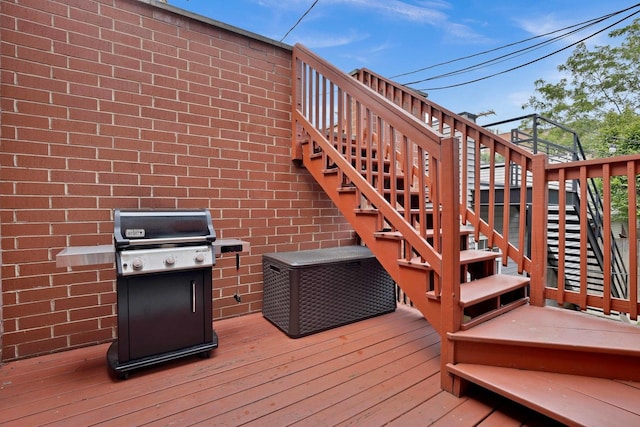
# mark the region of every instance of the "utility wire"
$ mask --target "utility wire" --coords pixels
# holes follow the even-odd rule
[[[528,62],[506,70],[476,79],[456,84],[432,88],[418,89],[422,91],[428,91],[445,89],[463,86],[481,81],[519,69],[552,56],[578,44],[617,25],[622,22],[639,13],[640,11],[636,11],[606,27],[569,45],[543,56]],[[639,6],[637,5],[633,7]]]
[[[511,43],[495,48],[476,53],[466,56],[435,64],[415,70],[388,77],[391,79],[402,77],[442,66],[483,55],[504,49],[510,47],[554,34],[566,30],[582,25],[588,24],[594,21],[608,18],[620,12],[617,12],[606,15],[601,18],[596,18],[546,33]]]
[[[284,42],[283,41],[300,23],[304,18],[315,6],[318,2],[320,0],[315,0],[313,3],[307,10],[297,21],[287,32],[280,40],[280,42]]]
[[[497,63],[506,61],[504,58],[520,56],[523,54],[515,55],[530,50],[534,50],[540,47],[566,37],[570,34],[576,33],[583,30],[588,27],[602,22],[612,17],[638,7],[640,3],[630,7],[596,18],[556,30],[540,35],[485,51],[425,67],[418,70],[412,71],[391,77],[389,78],[394,78],[404,76],[440,66],[449,64],[504,49],[519,44],[577,27],[581,27],[577,29],[532,46],[515,51],[481,63],[440,75],[408,83],[404,85],[416,84],[421,82],[463,73],[463,72],[475,70],[493,62]]]
[[[522,49],[517,50],[480,63],[456,70],[446,73],[404,84],[406,85],[410,85],[460,74],[470,71],[481,69],[493,63],[495,64],[504,62],[512,58],[521,56],[530,51],[536,50],[577,33],[587,28],[600,23],[619,13],[618,11],[617,13],[607,15],[603,17],[588,21],[586,25],[578,24],[576,25],[583,25],[571,31]],[[571,28],[577,26],[575,25],[567,28]]]

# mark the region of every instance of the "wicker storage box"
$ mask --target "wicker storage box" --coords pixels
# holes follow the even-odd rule
[[[292,338],[296,338],[378,315],[394,311],[396,307],[395,288],[393,281],[368,248],[360,246],[350,246],[336,248],[267,254],[263,255],[264,290],[262,315]]]

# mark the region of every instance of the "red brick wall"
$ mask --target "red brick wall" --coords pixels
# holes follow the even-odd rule
[[[214,319],[261,310],[262,286],[262,253],[334,246],[351,242],[354,234],[310,175],[290,162],[291,52],[286,46],[215,26],[211,22],[177,13],[172,8],[135,0],[1,0],[1,87],[0,213],[2,312],[2,361],[112,340],[116,335],[114,266],[106,265],[77,268],[56,268],[55,255],[65,247],[112,243],[113,209],[151,207],[176,208],[209,207],[219,238],[239,238],[251,243],[251,254],[241,257],[240,281],[241,305],[232,298],[237,284],[234,257],[220,258],[214,270]]]

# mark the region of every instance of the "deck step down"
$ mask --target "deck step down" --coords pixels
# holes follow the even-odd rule
[[[525,304],[472,328],[447,334],[447,338],[456,347],[456,363],[480,364],[594,377],[603,377],[640,382],[640,326],[577,311],[551,307],[538,307]]]
[[[461,363],[456,365],[448,364],[446,369],[453,375],[492,391],[567,425],[600,425],[623,426],[640,425],[640,384],[590,377],[481,365]]]

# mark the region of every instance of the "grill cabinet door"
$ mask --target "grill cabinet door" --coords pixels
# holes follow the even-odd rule
[[[175,272],[145,275],[122,278],[124,289],[119,289],[119,356],[120,362],[152,356],[204,343],[212,339],[206,336],[207,331],[211,334],[212,327],[206,325],[205,307],[205,300],[207,293],[204,286],[206,273],[201,270],[188,270]],[[121,307],[121,303],[126,303],[126,307]],[[127,333],[123,333],[123,328],[127,328]],[[120,294],[121,290],[126,296]]]

